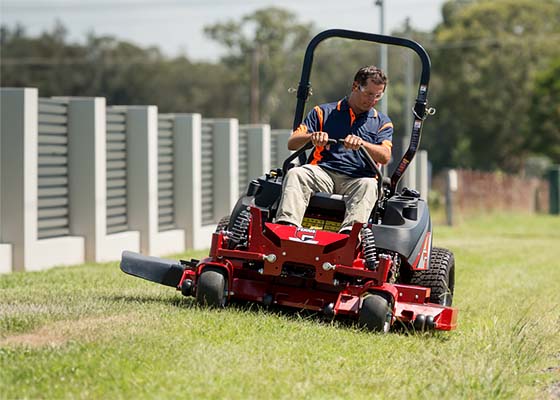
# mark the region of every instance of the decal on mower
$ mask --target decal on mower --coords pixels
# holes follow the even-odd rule
[[[413,265],[413,269],[423,270],[428,269],[430,257],[431,241],[432,240],[430,232],[427,232],[421,251],[416,258]]]
[[[319,242],[315,240],[314,241],[316,234],[316,230],[302,227],[298,227],[295,232],[295,237],[289,237],[289,240],[293,241],[302,242],[310,244],[316,244]]]

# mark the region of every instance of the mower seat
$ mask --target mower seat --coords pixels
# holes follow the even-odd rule
[[[316,192],[310,199],[308,208],[316,210],[322,210],[323,212],[340,214],[344,215],[345,211],[345,205],[344,196],[339,194],[333,194],[321,192]]]
[[[339,230],[345,214],[345,207],[344,196],[338,194],[334,194],[319,192],[311,196],[309,203],[302,222],[302,227],[313,229],[319,229],[333,232],[337,232]]]

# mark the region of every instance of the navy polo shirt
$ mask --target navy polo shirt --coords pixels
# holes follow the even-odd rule
[[[367,112],[356,115],[350,107],[346,97],[340,101],[316,106],[309,113],[304,121],[296,131],[301,131],[309,133],[320,131],[327,132],[330,139],[342,139],[351,134],[358,136],[363,140],[371,143],[386,146],[391,150],[392,144],[393,125],[389,117],[372,108]],[[354,177],[372,177],[376,174],[368,165],[359,151],[346,149],[343,144],[329,145],[329,149],[321,146],[316,147],[311,159],[310,163],[332,171]]]

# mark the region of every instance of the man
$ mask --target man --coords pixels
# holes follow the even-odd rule
[[[300,226],[311,195],[316,192],[337,193],[345,196],[346,213],[340,229],[340,233],[348,233],[355,222],[366,223],[377,200],[377,183],[374,171],[368,166],[358,150],[362,145],[376,163],[387,164],[391,157],[393,125],[388,117],[373,108],[384,95],[388,79],[382,70],[374,66],[360,68],[354,78],[351,93],[340,101],[316,106],[307,116],[303,123],[292,134],[288,142],[288,149],[296,150],[309,141],[314,145],[315,149],[309,164],[290,169],[284,178],[283,191],[276,218],[277,223]],[[327,145],[329,139],[344,139],[344,144]]]

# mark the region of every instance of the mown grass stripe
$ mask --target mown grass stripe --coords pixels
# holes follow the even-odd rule
[[[313,314],[262,308],[256,305],[234,305],[224,310],[211,310],[198,307],[193,300],[171,289],[125,275],[118,268],[117,263],[87,265],[29,273],[17,273],[0,276],[0,398],[228,398],[232,399],[263,398],[285,399],[364,398],[526,399],[547,398],[560,381],[559,292],[560,273],[556,252],[560,234],[558,217],[545,216],[498,215],[475,218],[455,228],[435,226],[434,246],[450,248],[454,252],[456,264],[456,285],[454,304],[459,310],[459,328],[454,332],[427,334],[391,333],[385,336],[373,334],[341,321],[326,321]],[[204,251],[176,256],[186,259],[203,257]]]

